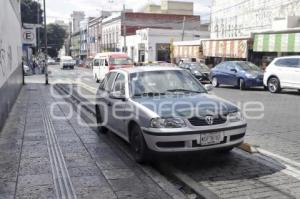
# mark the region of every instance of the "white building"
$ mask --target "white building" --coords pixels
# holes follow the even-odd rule
[[[295,28],[300,27],[300,0],[269,0],[265,1],[259,0],[213,0],[212,4],[211,17],[211,39],[223,38],[249,37],[252,32],[264,31],[273,30],[283,30]]]
[[[80,30],[80,21],[82,21],[85,17],[85,15],[83,11],[73,11],[73,13],[71,15],[71,19],[72,29],[71,27],[72,33],[74,33],[79,32]]]
[[[137,30],[136,35],[128,36],[126,38],[126,42],[128,51],[127,52],[130,57],[136,62],[144,62],[165,61],[170,61],[171,47],[171,43],[175,41],[182,41],[182,34],[183,34],[182,30],[178,30],[160,29],[147,28],[145,29]],[[185,31],[183,36],[184,40],[196,40],[202,38],[209,38],[209,32],[191,31]],[[123,42],[124,38],[121,36],[121,44],[123,47]]]

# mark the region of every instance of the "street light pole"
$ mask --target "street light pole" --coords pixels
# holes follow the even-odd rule
[[[123,52],[127,53],[127,49],[126,38],[127,31],[126,27],[126,23],[125,19],[126,21],[126,15],[125,17],[126,13],[125,4],[123,4],[123,14],[122,18],[123,24],[123,32],[124,36],[123,34],[124,43]]]
[[[47,85],[49,84],[48,79],[48,61],[47,63],[48,55],[48,51],[47,36],[47,30],[46,15],[46,0],[43,0],[44,12],[44,38],[45,42],[44,40],[45,44],[45,84]]]

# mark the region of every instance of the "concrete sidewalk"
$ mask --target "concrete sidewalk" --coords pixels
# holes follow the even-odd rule
[[[50,88],[40,84],[27,84],[23,88],[17,101],[0,135],[0,199],[19,198],[103,198],[111,199],[116,198],[151,198],[155,199],[178,198],[184,198],[184,195],[169,184],[164,182],[158,183],[144,173],[139,170],[135,164],[129,164],[123,161],[108,144],[101,140],[97,134],[87,126],[80,125],[78,121],[78,114],[69,110],[68,106],[62,105],[60,101],[55,98],[51,95]],[[163,186],[159,183],[165,183]],[[167,187],[167,191],[163,188]]]

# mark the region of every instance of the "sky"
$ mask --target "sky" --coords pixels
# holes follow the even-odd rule
[[[137,11],[141,8],[148,3],[160,4],[160,0],[46,0],[47,18],[48,23],[54,22],[56,20],[60,20],[69,21],[72,11],[84,11],[87,17],[98,16],[101,10],[121,10],[125,2],[125,4],[127,9],[132,9]],[[213,0],[179,0],[181,1],[194,2],[194,15],[200,15],[207,19],[209,13],[211,2]],[[42,0],[37,0],[40,1]]]

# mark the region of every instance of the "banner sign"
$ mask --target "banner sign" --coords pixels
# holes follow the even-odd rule
[[[287,33],[283,34],[259,34],[255,35],[254,42],[254,51],[257,52],[300,52],[300,33]]]
[[[248,40],[244,39],[239,39],[241,40],[210,40],[202,41],[203,51],[204,56],[209,57],[217,57],[236,58],[241,58],[246,59],[248,55]]]

